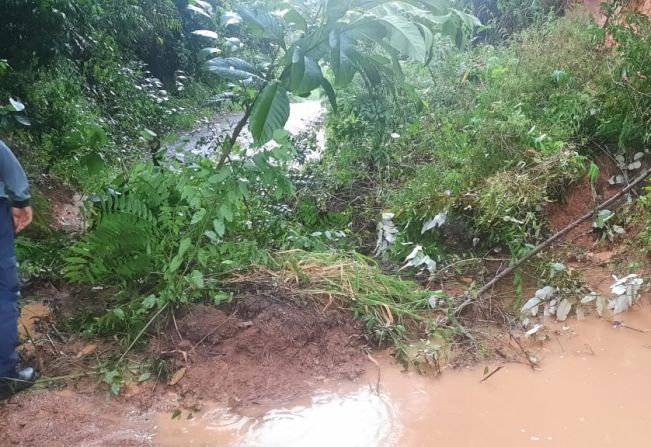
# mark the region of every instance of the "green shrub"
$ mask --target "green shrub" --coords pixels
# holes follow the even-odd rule
[[[602,56],[596,47],[599,35],[591,27],[589,19],[580,16],[558,20],[551,24],[524,32],[515,37],[508,48],[499,49],[484,45],[467,54],[454,54],[430,70],[434,84],[429,101],[429,112],[421,120],[419,129],[412,134],[407,132],[396,147],[401,154],[396,156],[402,166],[411,166],[411,169],[398,169],[398,175],[407,180],[388,196],[390,206],[404,220],[428,217],[448,207],[451,201],[468,190],[479,186],[498,173],[525,162],[534,154],[544,166],[546,157],[557,157],[568,144],[582,141],[590,133],[589,128],[598,105],[597,88],[609,75],[601,65]]]

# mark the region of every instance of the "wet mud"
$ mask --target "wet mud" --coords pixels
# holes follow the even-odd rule
[[[363,374],[366,361],[361,340],[363,329],[346,311],[322,312],[318,305],[309,299],[302,303],[283,296],[280,290],[271,290],[241,296],[228,312],[209,306],[193,306],[188,314],[179,318],[177,325],[172,325],[161,335],[151,340],[150,353],[166,352],[174,370],[183,375],[173,387],[184,398],[204,399],[227,403],[233,407],[291,399],[306,394],[327,381],[353,380]],[[173,376],[170,383],[176,380]]]

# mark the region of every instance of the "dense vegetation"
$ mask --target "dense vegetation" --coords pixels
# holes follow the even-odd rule
[[[0,5],[0,21],[7,37],[0,44],[0,133],[16,148],[35,177],[42,173],[64,180],[91,197],[87,205],[87,232],[77,239],[34,233],[20,242],[27,274],[65,278],[69,282],[109,288],[112,296],[101,312],[78,317],[75,328],[98,335],[120,335],[126,346],[133,346],[157,317],[170,308],[192,301],[224,302],[235,299],[224,285],[231,274],[260,267],[293,272],[305,289],[335,296],[364,322],[377,343],[393,343],[403,352],[405,337],[468,335],[458,322],[455,298],[426,290],[408,278],[422,280],[454,266],[478,267],[471,263],[499,250],[515,260],[551,232],[545,213],[547,203],[561,200],[569,185],[599,175],[596,158],[619,156],[626,167],[649,144],[651,24],[644,16],[610,21],[607,30],[596,26],[588,16],[577,12],[561,18],[561,4],[518,0],[497,3],[469,2],[454,9],[440,1],[281,2],[241,5],[236,13],[225,3],[176,0],[9,0]],[[164,140],[172,132],[200,126],[202,120],[224,109],[242,110],[242,120],[209,156],[166,157]],[[284,133],[290,102],[320,94],[328,100],[327,143],[322,160],[305,163],[302,155],[314,138]],[[340,276],[311,278],[304,266],[337,265]],[[247,124],[257,148],[273,139],[277,144],[252,151],[239,145],[237,138]],[[398,276],[383,274],[372,254],[385,265],[407,265]],[[49,29],[47,40],[36,30]]]

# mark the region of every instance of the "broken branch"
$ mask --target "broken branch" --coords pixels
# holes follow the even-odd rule
[[[559,231],[538,245],[527,254],[518,260],[511,266],[501,272],[485,285],[477,291],[477,299],[491,288],[500,280],[513,272],[523,264],[534,256],[571,231],[583,222],[594,216],[594,213],[603,209],[611,205],[619,200],[636,186],[648,177],[651,173],[651,168],[646,170],[626,187],[612,197],[596,207]],[[467,304],[465,303],[460,306],[459,312]]]

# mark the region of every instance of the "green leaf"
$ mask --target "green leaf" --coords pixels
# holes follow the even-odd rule
[[[183,256],[187,251],[191,244],[191,239],[189,238],[184,238],[180,243],[179,247],[178,256]]]
[[[220,48],[210,47],[204,47],[206,48],[202,48],[199,52],[200,57],[203,58],[209,56],[222,53],[222,50]]]
[[[343,17],[347,11],[352,5],[354,3],[349,0],[327,0],[326,5],[326,14],[328,22],[332,22],[337,20]]]
[[[608,209],[603,209],[598,212],[595,218],[595,226],[600,229],[604,229],[606,222],[614,216],[614,213]]]
[[[15,120],[22,125],[27,126],[31,126],[31,120],[27,116],[20,114],[15,114],[14,117]]]
[[[199,14],[209,18],[212,18],[211,14],[209,13],[205,10],[200,7],[191,4],[186,7],[186,8],[191,11]]]
[[[207,179],[208,182],[212,184],[219,184],[221,183],[232,174],[230,167],[229,167],[224,166],[218,173],[211,176]]]
[[[250,79],[262,82],[263,80],[255,66],[239,58],[231,57],[227,58],[217,57],[207,61],[204,66],[208,71],[213,73],[228,80],[241,81]]]
[[[146,141],[149,142],[153,141],[158,137],[157,134],[149,129],[146,128],[140,132],[141,137]]]
[[[190,225],[193,225],[199,223],[205,216],[207,212],[207,210],[203,208],[201,208],[194,214],[191,220]]]
[[[24,110],[25,109],[25,105],[20,101],[12,98],[10,96],[9,101],[10,103],[13,108],[16,112],[20,112]]]
[[[217,33],[213,31],[204,29],[202,30],[196,30],[192,31],[192,34],[213,39],[218,39],[219,37]]]
[[[203,289],[204,287],[204,277],[202,272],[194,269],[188,278],[190,285],[196,289]]]
[[[419,28],[415,23],[404,17],[396,15],[390,15],[383,17],[376,18],[377,22],[384,26],[388,34],[387,41],[390,46],[402,54],[421,62],[425,62],[429,48]]]
[[[290,8],[284,13],[283,17],[286,23],[296,25],[296,27],[300,29],[304,29],[307,27],[307,23],[304,17],[294,8]]]
[[[347,34],[333,30],[329,36],[329,45],[331,49],[331,66],[335,76],[335,84],[338,86],[346,86],[351,82],[356,72],[356,68],[352,56],[356,53],[353,47],[353,43],[351,39]]]
[[[144,382],[150,380],[151,376],[151,373],[147,372],[143,372],[138,378],[138,382]]]
[[[158,298],[154,295],[150,295],[143,299],[142,306],[146,309],[152,309],[158,302]]]
[[[439,15],[447,13],[449,5],[447,0],[404,0],[405,2],[410,3],[417,5],[422,4],[429,10],[433,13]]]
[[[250,28],[252,32],[260,37],[269,39],[277,43],[283,48],[285,48],[284,36],[285,32],[282,22],[276,17],[263,11],[242,7],[237,10],[245,24]]]
[[[126,315],[123,309],[118,307],[113,309],[113,313],[118,319],[123,321],[126,319]]]
[[[96,153],[91,153],[82,157],[80,160],[81,165],[87,167],[89,174],[94,175],[98,174],[103,171],[105,167],[105,163],[103,158],[100,154]]]
[[[219,237],[223,237],[225,233],[225,226],[224,221],[219,219],[215,219],[213,222],[213,227],[215,231],[215,232]]]
[[[229,222],[233,222],[233,213],[229,204],[222,204],[219,209],[219,212],[223,218]]]
[[[317,62],[311,58],[304,55],[303,51],[300,47],[296,47],[293,52],[292,63],[290,70],[290,81],[289,85],[291,91],[299,95],[308,94],[318,87],[321,83],[323,76],[321,68]]]
[[[591,160],[589,170],[589,178],[590,182],[594,185],[598,181],[600,174],[600,170],[598,166],[593,162]]]
[[[481,22],[477,17],[456,9],[450,9],[451,12],[459,18],[464,26],[470,29],[478,28],[483,26]]]
[[[286,91],[277,81],[266,86],[258,95],[253,106],[249,123],[249,128],[256,145],[260,146],[270,141],[273,136],[274,131],[284,127],[289,117],[290,108],[289,101]]]
[[[217,305],[221,304],[225,302],[229,302],[232,298],[232,294],[225,292],[218,292],[213,298],[214,304]]]
[[[220,26],[225,27],[239,25],[242,21],[242,19],[239,14],[238,14],[234,12],[226,12],[221,16],[220,21]]]
[[[178,269],[181,265],[183,261],[183,257],[179,255],[176,255],[171,261],[169,265],[169,272],[173,273],[174,272],[178,270]]]

